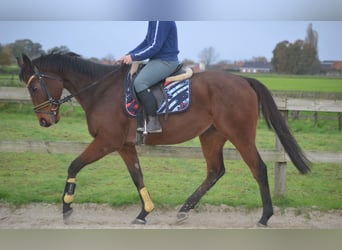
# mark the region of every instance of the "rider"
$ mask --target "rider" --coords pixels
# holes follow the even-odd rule
[[[134,49],[119,59],[121,61],[126,64],[129,64],[133,61],[140,61],[148,59],[147,63],[134,80],[134,87],[138,97],[143,106],[148,117],[147,122],[147,132],[152,133],[158,133],[162,131],[156,112],[158,106],[155,98],[150,89],[151,86],[157,83],[161,80],[167,77],[174,72],[179,64],[178,57],[179,52],[178,47],[177,27],[175,21],[149,21],[147,33],[145,39]]]

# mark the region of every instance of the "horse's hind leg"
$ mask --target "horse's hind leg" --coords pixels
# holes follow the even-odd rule
[[[244,161],[246,162],[258,184],[261,196],[263,207],[263,211],[262,216],[259,221],[259,224],[266,226],[269,219],[273,214],[273,209],[268,180],[267,169],[265,164],[261,158],[253,141],[248,143],[248,139],[244,142],[243,138],[252,138],[247,136],[245,132],[245,137],[241,135],[238,143],[233,143],[236,147]]]
[[[182,221],[187,218],[187,212],[195,207],[195,206],[206,192],[223,176],[225,172],[225,168],[223,158],[223,147],[226,141],[226,140],[222,135],[218,133],[214,127],[210,127],[205,133],[199,136],[201,144],[203,153],[206,160],[207,166],[207,175],[204,181],[186,201],[179,211],[177,215],[178,221]]]
[[[133,143],[126,143],[123,148],[118,151],[118,152],[124,161],[127,167],[133,181],[138,191],[141,201],[142,205],[142,209],[140,213],[137,217],[133,222],[135,224],[145,224],[146,222],[145,217],[154,209],[154,205],[150,197],[146,187],[144,185],[143,179],[143,175],[141,170],[140,165],[135,146]]]
[[[258,152],[257,153],[257,157],[259,166],[256,172],[257,178],[256,178],[258,183],[261,195],[263,207],[263,211],[261,219],[259,221],[260,224],[266,226],[269,219],[273,214],[273,208],[272,203],[269,186],[268,180],[267,169],[265,164],[261,158]]]

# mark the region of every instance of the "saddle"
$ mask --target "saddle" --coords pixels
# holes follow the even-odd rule
[[[179,64],[175,71],[169,76],[160,82],[160,83],[164,83],[164,85],[166,85],[171,82],[184,80],[189,78],[191,77],[193,73],[191,68],[187,68],[185,69],[183,68],[183,64]],[[137,61],[133,61],[135,62],[132,62],[131,67],[129,73],[130,76],[132,81],[143,67],[145,66],[145,63]]]
[[[169,113],[174,113],[183,112],[187,110],[190,104],[190,78],[194,72],[189,68],[185,70],[180,64],[175,71],[175,72],[165,79],[154,85],[150,88],[158,103],[157,115],[164,115],[164,119],[167,120]],[[134,79],[138,73],[144,66],[144,64],[138,63],[133,63],[130,70],[126,75],[124,92],[125,100],[124,106],[128,115],[136,118],[137,123],[137,127],[144,127],[145,121],[145,115],[136,95],[133,84]],[[136,138],[136,145],[143,144],[144,138],[142,131],[137,131]]]
[[[168,77],[162,80],[150,88],[157,101],[158,106],[157,113],[159,115],[165,115],[165,121],[169,113],[175,113],[185,111],[188,107],[190,103],[190,78],[193,73],[190,68],[184,69],[182,64],[180,64],[175,71]],[[125,84],[125,103],[126,111],[129,115],[134,117],[138,117],[142,116],[142,111],[140,107],[138,99],[135,93],[133,83],[134,79],[142,68],[146,65],[138,62],[133,62],[131,68],[126,77]]]

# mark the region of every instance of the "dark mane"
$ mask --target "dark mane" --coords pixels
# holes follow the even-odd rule
[[[120,66],[118,65],[107,65],[94,62],[83,58],[79,55],[73,52],[62,53],[60,52],[53,52],[47,55],[43,55],[33,60],[32,63],[38,67],[38,69],[42,69],[55,71],[60,73],[77,72],[95,78],[102,76]]]

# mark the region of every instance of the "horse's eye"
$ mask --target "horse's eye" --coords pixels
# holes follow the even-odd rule
[[[36,85],[33,84],[31,87],[32,92],[38,91],[36,90],[38,89]]]

